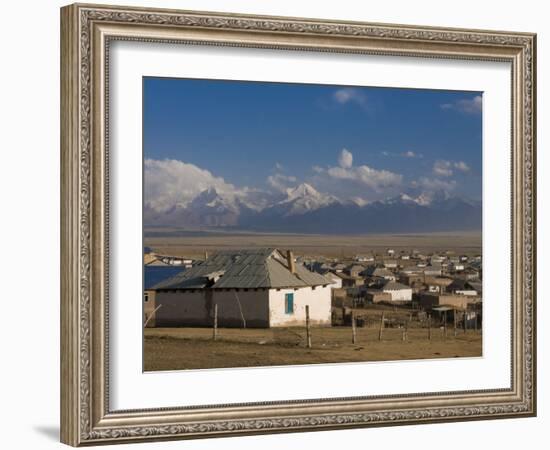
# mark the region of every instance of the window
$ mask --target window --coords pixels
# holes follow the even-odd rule
[[[145,293],[144,296],[144,301],[147,302],[148,302],[149,298],[149,297],[148,293]]]
[[[285,295],[285,313],[288,314],[293,314],[294,312],[294,293],[288,293],[286,294]]]

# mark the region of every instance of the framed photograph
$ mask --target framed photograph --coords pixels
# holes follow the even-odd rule
[[[535,285],[535,142],[536,35],[529,33],[457,29],[75,4],[61,9],[61,103],[62,221],[61,441],[74,446],[114,443],[532,416],[536,414]]]

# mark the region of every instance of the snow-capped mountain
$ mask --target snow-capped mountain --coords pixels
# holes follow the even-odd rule
[[[284,217],[288,217],[296,215],[302,215],[330,205],[339,201],[337,198],[332,196],[319,193],[317,190],[307,183],[303,183],[296,187],[287,189],[285,198],[264,209],[264,214],[273,215],[273,214],[280,215]]]
[[[333,196],[318,192],[313,186],[304,183],[296,187],[288,189],[283,196],[274,197],[256,192],[238,195],[220,192],[213,188],[202,191],[186,205],[161,214],[144,209],[144,217],[146,225],[163,225],[201,227],[230,227],[248,230],[311,233],[340,233],[422,232],[481,229],[481,203],[450,196],[443,191],[417,194],[403,193],[395,197],[368,203],[352,199],[343,201]]]
[[[194,211],[200,212],[203,211],[207,213],[239,213],[239,207],[234,197],[224,196],[217,191],[214,187],[208,189],[201,192],[189,203],[188,208]]]
[[[176,206],[167,211],[159,212],[147,207],[144,210],[144,223],[152,225],[188,226],[197,227],[205,226],[212,227],[217,227],[238,226],[240,218],[244,212],[248,209],[247,205],[234,195],[220,192],[213,187],[210,187],[200,193],[190,201],[185,204]]]

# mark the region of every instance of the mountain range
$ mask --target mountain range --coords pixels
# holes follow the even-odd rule
[[[254,231],[341,234],[352,234],[394,232],[410,232],[461,231],[481,229],[482,215],[481,203],[451,196],[443,191],[415,196],[404,194],[384,200],[367,203],[360,201],[343,201],[333,196],[320,193],[310,184],[304,183],[296,187],[288,189],[282,195],[259,199],[251,196],[242,196],[220,192],[212,187],[201,192],[190,201],[183,205],[176,206],[167,211],[159,212],[146,206],[144,210],[144,222],[146,226],[211,227],[222,227]]]

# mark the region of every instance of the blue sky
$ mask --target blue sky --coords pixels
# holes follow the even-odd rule
[[[356,196],[370,201],[394,195],[399,192],[444,189],[452,194],[477,200],[481,199],[482,124],[481,115],[481,93],[473,92],[249,82],[182,79],[144,78],[144,158],[153,161],[178,161],[193,169],[206,170],[213,177],[237,188],[266,190],[308,182],[322,192],[339,196]]]

